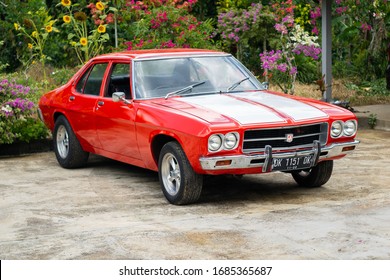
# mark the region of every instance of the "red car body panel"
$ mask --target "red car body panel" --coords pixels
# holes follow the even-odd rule
[[[180,55],[202,54],[221,54],[218,52],[205,50],[171,49],[167,50],[157,50],[135,51],[104,55],[91,60],[65,85],[44,95],[41,99],[39,105],[43,119],[48,128],[53,131],[56,119],[60,114],[66,117],[74,131],[84,151],[102,155],[120,161],[157,171],[158,167],[158,148],[155,139],[174,138],[182,147],[194,171],[200,174],[237,174],[260,173],[264,172],[259,167],[214,169],[210,170],[203,168],[199,158],[222,156],[237,156],[245,154],[242,143],[245,131],[249,129],[276,128],[291,126],[303,126],[309,124],[326,122],[330,127],[334,121],[356,120],[355,115],[349,111],[340,107],[311,99],[289,96],[280,93],[260,91],[263,96],[267,96],[267,100],[273,97],[282,98],[288,103],[299,101],[304,106],[323,112],[319,117],[295,119],[289,115],[290,109],[283,110],[258,101],[255,95],[260,93],[255,91],[246,95],[222,94],[224,100],[242,105],[244,111],[247,106],[251,106],[278,121],[264,119],[256,123],[241,123],[236,119],[229,116],[229,112],[223,113],[205,107],[196,102],[202,102],[201,98],[192,98],[176,96],[168,98],[163,98],[140,100],[134,98],[129,105],[122,102],[115,102],[109,97],[104,97],[104,92],[109,74],[108,70],[113,62],[123,62],[131,64],[133,59]],[[109,64],[104,76],[99,96],[79,94],[75,89],[76,84],[85,71],[93,64],[99,62],[104,62]],[[227,133],[233,131],[238,132],[241,140],[236,149],[213,153],[208,150],[208,137],[214,133]],[[336,143],[353,142],[355,135],[348,137],[332,138],[329,130],[326,145]],[[320,160],[330,160],[342,157],[346,154],[342,153]],[[129,81],[133,82],[132,76]]]

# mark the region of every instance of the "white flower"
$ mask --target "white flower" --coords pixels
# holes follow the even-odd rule
[[[319,44],[316,42],[318,41],[318,37],[316,36],[312,36],[299,25],[295,25],[294,28],[290,34],[290,41],[293,43],[288,46],[289,47],[295,47],[298,45],[302,45],[319,47]]]
[[[12,107],[8,104],[4,106],[0,109],[4,112],[7,113],[13,112],[12,111]]]

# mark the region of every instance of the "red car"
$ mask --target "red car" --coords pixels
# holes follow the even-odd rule
[[[309,187],[318,187],[326,183],[332,175],[333,160],[341,158],[355,149],[359,142],[354,139],[357,131],[357,120],[354,114],[343,108],[323,102],[268,91],[242,64],[231,55],[223,52],[191,49],[129,51],[98,56],[90,60],[67,84],[44,95],[39,104],[41,118],[53,133],[54,149],[59,164],[65,168],[76,168],[87,164],[89,152],[158,172],[163,193],[169,202],[175,204],[189,204],[197,201],[201,193],[204,175],[232,174],[237,175],[279,171],[291,173],[297,184]]]

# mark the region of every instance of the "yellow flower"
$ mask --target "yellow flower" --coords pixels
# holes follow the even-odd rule
[[[33,48],[33,45],[30,43],[28,43],[28,48],[31,49]]]
[[[83,37],[81,38],[80,39],[80,43],[82,46],[86,46],[88,43],[88,42],[87,38]]]
[[[87,19],[87,15],[83,12],[78,12],[74,13],[74,18],[78,21],[85,22]]]
[[[32,37],[37,38],[38,36],[38,32],[37,31],[33,31],[31,35]]]
[[[106,32],[106,28],[105,25],[99,25],[97,29],[98,32],[101,33],[105,33]]]
[[[53,29],[51,25],[49,25],[45,27],[46,31],[49,33],[53,31]]]
[[[96,8],[99,10],[104,10],[105,7],[104,4],[100,1],[96,3]]]
[[[14,23],[14,26],[15,30],[19,30],[20,27],[18,23]]]
[[[61,4],[66,7],[67,7],[71,5],[71,1],[69,0],[61,0]]]
[[[71,21],[71,19],[69,15],[65,15],[64,17],[63,15],[63,21],[66,23],[70,23]]]

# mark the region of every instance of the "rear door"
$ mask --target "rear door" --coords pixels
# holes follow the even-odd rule
[[[102,88],[104,76],[107,69],[108,63],[95,63],[88,68],[80,78],[72,89],[72,93],[69,98],[69,106],[68,117],[71,124],[80,141],[85,141],[93,147],[101,147],[96,131],[96,125],[95,112],[97,104]]]

